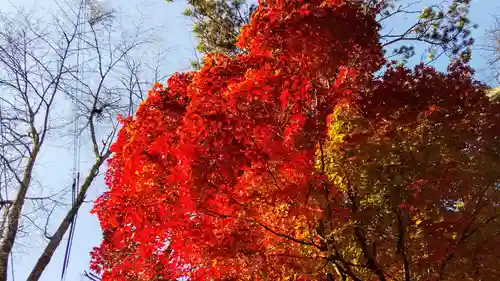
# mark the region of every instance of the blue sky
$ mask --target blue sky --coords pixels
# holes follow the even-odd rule
[[[469,17],[472,23],[476,24],[480,27],[472,30],[472,36],[475,40],[475,44],[472,49],[473,51],[471,64],[476,70],[476,74],[477,78],[491,85],[495,87],[496,83],[491,77],[491,71],[487,67],[485,58],[488,54],[483,51],[480,46],[485,43],[485,30],[491,27],[493,23],[493,15],[500,15],[500,1],[494,0],[472,0]],[[384,26],[386,30],[391,29],[395,29],[395,35],[397,30],[405,30],[412,21],[404,15],[391,18]],[[399,0],[403,5],[406,3],[418,3],[412,7],[412,10],[421,10],[428,5],[435,4],[442,1],[430,0],[411,1],[403,0]],[[435,61],[432,65],[441,71],[446,71],[448,60],[444,55],[441,58]],[[422,44],[415,44],[416,55],[409,60],[409,64],[419,63],[420,57],[420,53],[426,45]],[[442,2],[450,3],[452,0],[446,0]]]
[[[164,0],[106,0],[105,5],[119,10],[131,19],[138,18],[139,14],[147,15],[147,23],[152,26],[163,25],[164,27],[157,35],[165,39],[165,47],[169,49],[163,71],[165,73],[187,70],[189,66],[189,60],[194,58],[194,50],[195,42],[191,32],[190,22],[180,14],[186,7],[184,2],[178,2],[171,4],[166,4]],[[81,274],[88,268],[89,258],[89,250],[100,243],[101,235],[99,225],[96,218],[89,214],[91,204],[87,204],[80,210],[70,263],[66,280],[71,281],[85,280]],[[72,165],[71,151],[62,151],[59,143],[54,143],[46,147],[35,175],[45,186],[62,186],[71,184],[68,175]],[[470,17],[472,21],[480,26],[473,34],[480,44],[485,27],[492,25],[492,14],[500,14],[500,2],[493,0],[473,0]],[[14,255],[15,280],[25,280],[33,264],[40,254],[39,242],[35,238],[29,247],[20,247]],[[54,6],[53,0],[0,0],[0,10],[8,13],[13,2],[17,7],[25,7],[37,12],[44,8]],[[64,250],[64,247],[60,247],[41,280],[46,281],[59,280]],[[474,50],[472,65],[478,69],[478,77],[485,80],[489,74],[485,66],[485,60],[481,56],[481,52]],[[88,198],[92,200],[105,190],[104,183],[101,176],[91,188]],[[82,171],[87,167],[92,158],[83,156]],[[447,60],[441,60],[435,65],[443,71]],[[398,19],[390,22],[390,26],[399,26],[404,19]],[[431,2],[435,3],[435,1],[426,0],[423,4]],[[54,217],[56,223],[58,218]],[[9,280],[13,280],[11,275]]]

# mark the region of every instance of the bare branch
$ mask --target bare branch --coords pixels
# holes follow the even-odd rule
[[[99,170],[111,153],[109,149],[120,126],[116,119],[119,114],[131,114],[138,102],[145,94],[145,85],[162,76],[156,65],[154,78],[142,78],[150,65],[141,56],[147,52],[138,50],[152,43],[153,32],[136,25],[134,35],[115,28],[114,21],[117,15],[114,11],[99,10],[97,2],[88,1],[89,5],[79,0],[61,0],[56,3],[57,11],[44,11],[48,16],[38,19],[18,8],[16,16],[0,16],[0,103],[2,107],[0,119],[1,137],[0,162],[5,179],[1,179],[1,190],[14,194],[12,198],[0,197],[0,209],[2,213],[0,243],[0,280],[6,280],[8,259],[25,223],[43,234],[48,241],[44,251],[31,271],[28,280],[37,281],[48,264],[82,204],[86,202],[86,194],[99,175]],[[61,198],[43,192],[34,177],[34,171],[48,142],[57,142],[63,135],[73,139],[73,148],[75,155],[80,155],[80,142],[89,141],[92,148],[88,153],[95,159],[82,184],[74,204],[70,204],[65,197],[68,187],[58,188]],[[63,219],[58,222],[53,218],[57,209],[70,205]],[[57,228],[51,229],[55,220]],[[122,84],[127,78],[131,83]],[[71,108],[69,116],[65,113]]]

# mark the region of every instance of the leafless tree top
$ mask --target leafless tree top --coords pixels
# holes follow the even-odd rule
[[[15,15],[0,15],[0,231],[0,280],[6,280],[8,259],[14,247],[30,240],[20,238],[42,235],[45,245],[44,254],[38,260],[27,280],[32,281],[38,280],[58,246],[81,205],[86,201],[87,191],[101,171],[101,167],[110,154],[110,147],[119,126],[117,115],[131,115],[153,81],[162,78],[159,62],[164,53],[149,59],[157,64],[147,63],[142,55],[158,43],[154,36],[156,29],[132,24],[126,30],[119,24],[120,14],[113,10],[104,9],[97,1],[67,0],[57,2],[57,11],[48,11],[42,16],[18,10]],[[46,182],[49,175],[38,175],[39,168],[67,176],[66,184],[55,186]],[[44,164],[43,159],[53,153],[60,154],[48,157],[53,159],[65,154],[69,158],[74,158],[73,170],[54,161]],[[80,168],[80,154],[90,159],[88,167]]]

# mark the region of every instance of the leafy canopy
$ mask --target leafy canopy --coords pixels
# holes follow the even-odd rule
[[[421,64],[412,70],[384,62],[375,11],[354,1],[334,0],[293,1],[277,0],[260,3],[249,24],[243,27],[236,46],[245,52],[236,55],[208,54],[200,71],[174,74],[164,86],[156,83],[134,117],[124,118],[107,174],[108,191],[94,205],[104,233],[102,245],[93,252],[93,269],[101,273],[104,280],[173,280],[182,276],[195,280],[347,280],[351,281],[392,280],[496,280],[500,278],[499,240],[500,106],[489,102],[484,85],[473,79],[465,54],[450,65],[447,74]],[[379,79],[374,75],[384,64],[387,69]]]
[[[372,10],[375,14],[376,20],[383,28],[380,35],[380,40],[388,57],[401,59],[405,61],[416,54],[415,47],[421,46],[425,49],[424,53],[419,55],[427,56],[430,63],[444,54],[450,56],[457,54],[472,45],[471,30],[477,27],[469,21],[468,16],[470,0],[455,0],[446,2],[437,0],[424,2],[407,0],[360,0],[359,4],[365,9]],[[203,54],[214,53],[222,53],[232,56],[246,51],[236,47],[237,38],[243,25],[248,24],[251,16],[256,8],[255,1],[235,0],[187,0],[188,7],[183,14],[193,22],[193,30],[198,40],[197,50]],[[197,70],[200,66],[200,61],[192,61]]]

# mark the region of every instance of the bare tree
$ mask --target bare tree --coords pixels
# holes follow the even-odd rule
[[[71,2],[59,2],[57,12],[42,20],[20,11],[13,17],[2,16],[0,20],[0,151],[0,183],[0,281],[7,281],[9,258],[22,230],[29,235],[36,231],[42,233],[46,241],[45,248],[30,272],[28,281],[37,281],[49,263],[86,199],[87,192],[98,176],[103,163],[111,155],[110,146],[120,125],[116,122],[118,114],[130,114],[147,87],[139,72],[147,65],[136,54],[144,53],[142,49],[152,43],[153,30],[143,30],[140,25],[132,32],[123,33],[114,23],[116,12],[102,10],[96,1],[75,0]],[[73,141],[73,151],[75,156],[71,186],[55,187],[56,192],[45,192],[38,183],[34,173],[42,153],[49,143],[65,139]],[[89,169],[80,175],[78,161],[81,149],[87,146],[94,159]],[[63,210],[62,220],[54,224],[53,212]],[[155,79],[159,79],[159,67],[154,68]],[[59,167],[53,166],[55,172]]]
[[[486,53],[485,57],[488,64],[489,69],[493,74],[493,76],[498,83],[500,83],[500,16],[494,16],[494,22],[492,26],[486,33],[485,44],[481,47]]]

